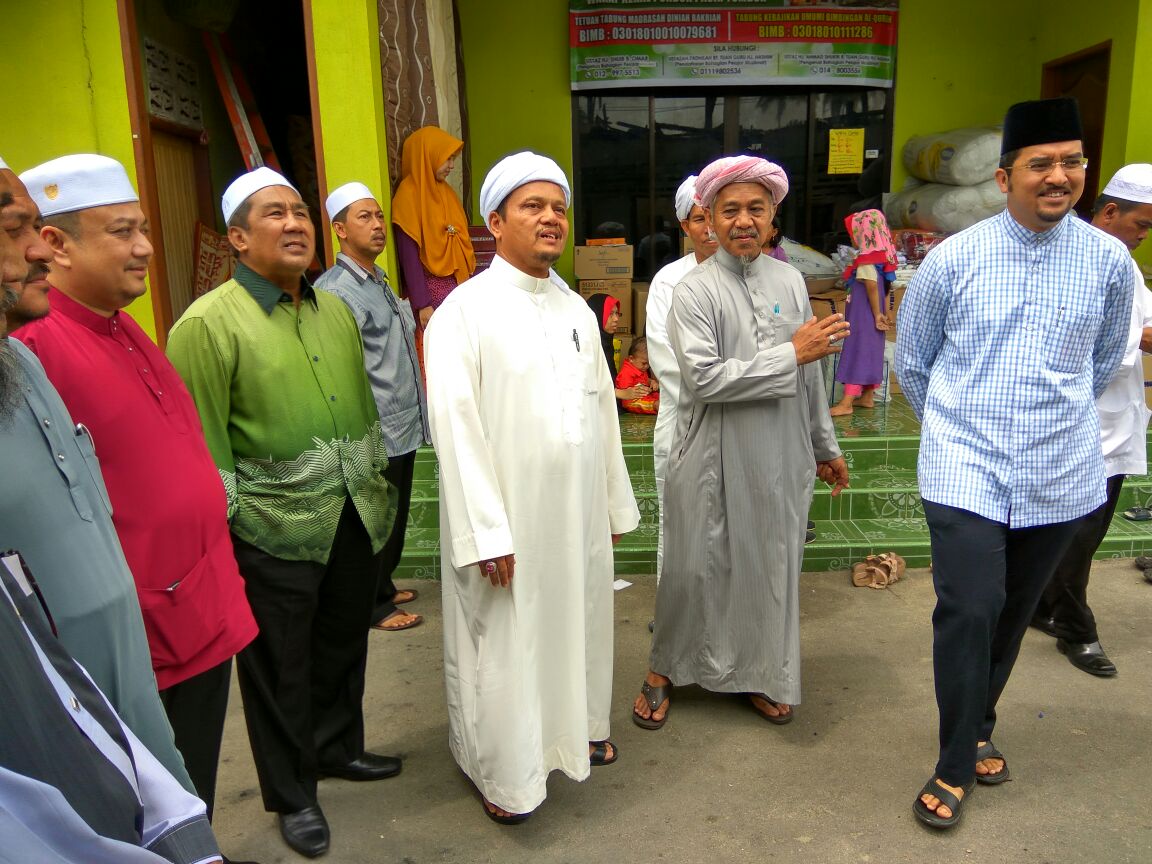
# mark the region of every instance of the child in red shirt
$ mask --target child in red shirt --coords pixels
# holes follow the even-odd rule
[[[636,385],[644,385],[650,388],[650,393],[637,398],[621,400],[625,410],[634,413],[655,415],[659,405],[659,382],[649,374],[649,365],[646,338],[640,337],[631,343],[628,356],[621,364],[621,369],[617,375],[615,385],[617,390],[626,390]]]

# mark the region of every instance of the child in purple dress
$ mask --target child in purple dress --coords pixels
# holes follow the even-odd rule
[[[851,327],[850,336],[845,339],[837,368],[836,379],[844,385],[844,398],[829,411],[832,416],[851,415],[855,407],[874,408],[874,391],[882,382],[885,339],[885,332],[890,329],[891,323],[886,315],[889,283],[893,280],[897,264],[896,253],[884,214],[877,210],[871,209],[849,215],[844,222],[859,254],[843,273],[848,291],[845,315]]]

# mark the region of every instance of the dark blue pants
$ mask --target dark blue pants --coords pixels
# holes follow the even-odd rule
[[[940,718],[940,755],[936,773],[948,785],[965,786],[974,778],[977,742],[990,739],[996,720],[996,705],[1013,668],[1022,639],[1041,596],[1070,541],[1079,521],[1015,529],[971,512],[925,501],[924,510],[930,533],[937,604],[933,614],[933,654],[936,694]]]

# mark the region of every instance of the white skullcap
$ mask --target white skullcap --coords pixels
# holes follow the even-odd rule
[[[47,217],[102,206],[140,201],[123,165],[114,159],[99,154],[73,154],[54,159],[23,172],[20,177],[43,217]]]
[[[480,193],[481,215],[486,221],[489,214],[496,210],[511,193],[525,184],[536,181],[554,182],[563,189],[566,206],[571,204],[571,193],[568,181],[561,167],[553,159],[528,151],[524,151],[506,157],[494,165],[485,178]]]
[[[3,159],[4,158],[0,157],[0,170],[8,169],[9,166],[7,164]]]
[[[298,192],[295,187],[279,173],[265,166],[261,166],[238,177],[226,189],[221,200],[223,216],[226,224],[230,220],[232,215],[239,206],[252,195],[264,188],[272,186],[286,186]]]
[[[687,220],[695,203],[695,193],[696,175],[689,175],[678,188],[675,197],[675,211],[678,221]]]
[[[326,200],[325,205],[329,220],[333,220],[344,209],[356,201],[364,199],[376,200],[374,195],[365,184],[358,182],[350,182],[339,187],[330,194]]]
[[[1134,203],[1145,204],[1152,204],[1152,164],[1144,163],[1135,163],[1123,167],[1116,172],[1105,187],[1102,194]]]

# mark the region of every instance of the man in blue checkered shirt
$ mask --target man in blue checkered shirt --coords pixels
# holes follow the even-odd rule
[[[1007,195],[1007,210],[946,240],[928,255],[909,287],[900,312],[895,363],[900,384],[923,426],[918,479],[931,537],[937,605],[933,615],[935,688],[940,717],[940,754],[935,773],[913,803],[916,817],[933,827],[948,828],[960,820],[962,800],[977,782],[991,786],[1009,779],[1008,763],[990,740],[996,718],[995,706],[1010,674],[1033,611],[1080,518],[1105,502],[1105,476],[1094,400],[1109,383],[1124,353],[1132,296],[1132,265],[1124,245],[1078,219],[1071,211],[1084,189],[1086,165],[1078,107],[1073,99],[1053,99],[1014,104],[1006,115],[998,182]]]

